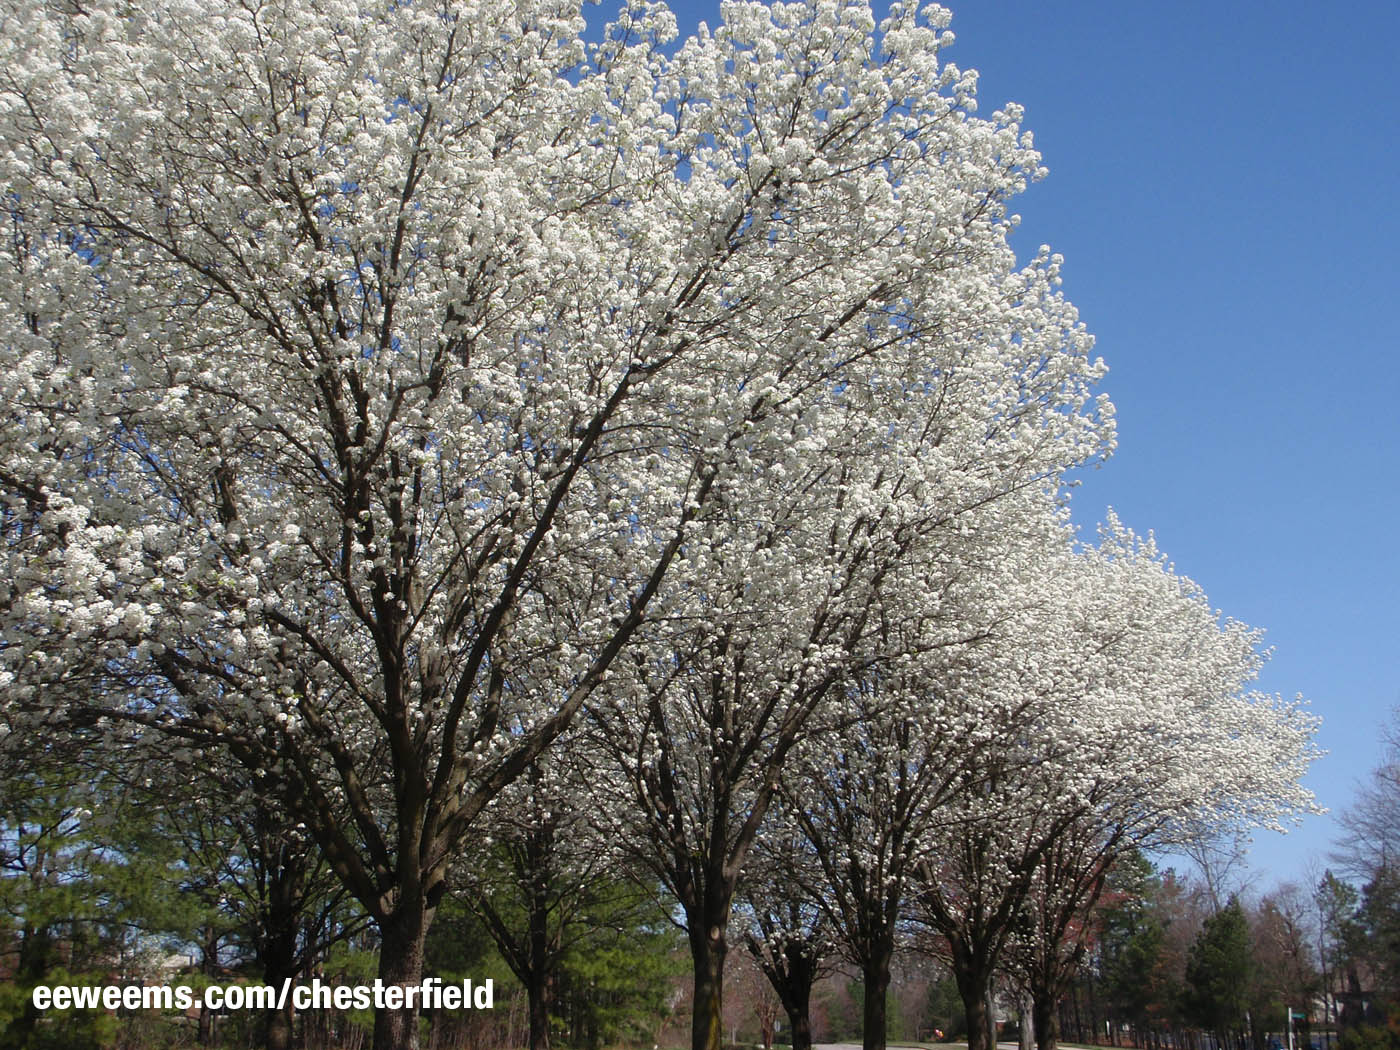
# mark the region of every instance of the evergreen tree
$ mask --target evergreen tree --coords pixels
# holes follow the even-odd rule
[[[1378,866],[1373,877],[1363,889],[1357,915],[1357,920],[1371,966],[1375,996],[1382,1008],[1387,1009],[1392,1019],[1400,1020],[1400,869],[1393,865]]]
[[[36,984],[80,984],[109,980],[114,974],[128,980],[146,976],[153,967],[161,936],[178,939],[192,928],[195,912],[178,894],[178,858],[159,825],[120,776],[91,768],[89,753],[72,738],[59,745],[0,751],[0,970],[11,978],[0,990],[0,1048],[95,1046],[114,1033],[116,1021],[101,1010],[56,1012],[42,1028],[30,995]]]
[[[1099,915],[1100,963],[1104,984],[1111,1010],[1140,1035],[1160,1019],[1172,997],[1171,980],[1165,968],[1166,924],[1155,899],[1162,885],[1160,877],[1150,862],[1140,853],[1135,852],[1120,859],[1113,872],[1107,901]]]
[[[1232,896],[1224,907],[1206,920],[1189,953],[1186,970],[1185,1011],[1189,1020],[1216,1034],[1221,1041],[1228,1043],[1231,1033],[1238,1032],[1245,1026],[1249,983],[1254,964],[1248,923],[1237,897]]]

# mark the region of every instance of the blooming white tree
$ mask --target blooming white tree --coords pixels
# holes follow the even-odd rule
[[[1055,566],[1069,538],[1062,516],[1044,492],[1027,492],[1017,501],[1014,531],[1002,514],[968,514],[957,541],[939,545],[940,556],[957,550],[957,572],[949,575],[941,560],[906,577],[898,605],[925,609],[918,639],[896,637],[887,622],[876,644],[900,654],[898,660],[873,663],[848,677],[828,731],[807,739],[784,774],[790,820],[821,873],[808,884],[836,934],[845,957],[861,972],[864,987],[862,1037],[865,1050],[883,1050],[886,1037],[886,1001],[893,957],[908,919],[907,891],[918,871],[946,847],[947,824],[980,786],[984,770],[1022,752],[1022,739],[1042,721],[1050,695],[1034,686],[1042,673],[1027,666],[1052,659],[1055,639],[1016,632],[1027,613],[1023,606],[1044,592],[1046,570]]]
[[[768,825],[755,842],[753,853],[748,859],[738,894],[737,924],[745,948],[770,985],[789,1021],[788,1036],[794,1050],[811,1050],[811,992],[816,981],[832,971],[837,947],[826,912],[819,865],[799,834],[781,811],[769,814]]]
[[[1312,809],[1312,796],[1299,782],[1317,752],[1312,742],[1317,721],[1300,706],[1249,690],[1263,661],[1258,632],[1219,618],[1198,586],[1175,573],[1155,548],[1110,518],[1095,546],[1067,552],[1047,565],[1050,586],[1014,644],[1027,654],[1031,685],[1048,700],[1015,744],[996,749],[945,811],[945,846],[924,864],[915,914],[943,939],[966,1006],[971,1040],[983,1045],[989,1040],[984,1009],[987,986],[1009,940],[1018,935],[1022,969],[1036,998],[1037,1038],[1053,1048],[1052,1008],[1058,997],[1062,948],[1072,923],[1099,890],[1104,867],[1126,849],[1162,847],[1200,833],[1200,829],[1269,826]]]
[[[304,823],[340,879],[379,925],[385,982],[412,984],[456,846],[489,803],[544,750],[625,660],[629,689],[672,657],[677,637],[703,653],[741,618],[686,635],[686,610],[758,608],[732,589],[743,578],[766,603],[762,624],[790,622],[811,638],[783,654],[767,687],[791,725],[879,592],[877,569],[966,509],[1101,451],[1106,432],[1086,389],[1099,372],[1047,255],[1021,270],[1006,244],[1006,200],[1040,169],[1015,111],[972,117],[972,77],[940,61],[947,13],[895,6],[880,27],[864,3],[726,4],[723,25],[671,50],[674,21],[660,4],[625,9],[597,47],[584,47],[579,9],[565,0],[374,4],[363,1],[8,3],[0,39],[0,175],[10,231],[0,309],[0,476],[7,582],[0,599],[6,720],[22,733],[69,718],[158,729],[174,747],[224,749]],[[415,1009],[377,1016],[376,1048],[414,1046]],[[830,629],[814,594],[843,606]],[[807,529],[796,516],[804,494],[818,510]],[[660,596],[667,620],[643,631]]]
[[[780,475],[787,492],[761,478],[746,487],[745,500],[784,511],[755,538],[744,537],[753,523],[735,513],[730,542],[702,547],[701,565],[688,548],[656,604],[657,618],[638,633],[652,643],[615,672],[610,688],[589,703],[599,751],[611,754],[617,775],[598,779],[599,806],[680,903],[690,943],[696,984],[693,1045],[699,1050],[719,1040],[723,970],[732,905],[749,852],[764,827],[796,748],[810,752],[789,783],[792,812],[822,805],[822,787],[847,775],[883,781],[898,774],[878,761],[902,751],[916,763],[934,747],[956,754],[949,766],[921,765],[901,788],[900,816],[923,830],[964,763],[968,729],[984,732],[987,747],[1000,732],[991,713],[950,708],[936,726],[923,725],[932,710],[918,689],[928,687],[939,652],[966,647],[986,630],[962,593],[1011,582],[1011,573],[990,571],[1008,528],[1038,533],[1036,510],[1053,531],[1057,521],[1041,489],[1016,474],[960,504],[957,488],[925,484],[925,457],[906,454],[886,431],[865,463],[853,453],[860,444],[847,440],[840,485],[825,490],[817,482],[832,464],[820,459]],[[891,946],[882,925],[877,970],[887,978]],[[964,658],[959,671],[992,679],[993,669]],[[917,858],[902,858],[904,828],[883,844],[900,853],[906,870]],[[944,412],[952,399],[924,398],[924,411]],[[869,843],[848,840],[840,855],[868,851]],[[838,864],[814,837],[822,864]],[[937,430],[930,424],[912,429],[921,436]],[[864,484],[875,494],[851,500]],[[908,471],[919,475],[919,485],[907,487]],[[901,507],[900,492],[919,492]],[[890,799],[867,803],[876,812]]]

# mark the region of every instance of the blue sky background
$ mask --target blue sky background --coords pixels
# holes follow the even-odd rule
[[[1088,474],[1073,498],[1076,519],[1090,531],[1110,505],[1138,532],[1155,531],[1160,546],[1226,615],[1266,629],[1275,654],[1260,684],[1271,693],[1303,694],[1323,721],[1319,742],[1328,751],[1307,781],[1333,815],[1309,818],[1289,836],[1261,833],[1250,852],[1259,890],[1308,875],[1310,858],[1325,864],[1336,815],[1381,756],[1380,728],[1400,700],[1400,495],[1400,211],[1400,4],[1269,2],[1144,4],[1100,1],[968,0],[951,4],[957,42],[946,57],[980,72],[980,110],[988,115],[1006,101],[1020,102],[1051,174],[1021,197],[1015,246],[1024,258],[1044,241],[1066,257],[1065,285],[1111,369],[1104,386],[1118,408],[1119,449],[1107,465]],[[681,0],[673,4],[683,34],[720,21],[718,0]]]

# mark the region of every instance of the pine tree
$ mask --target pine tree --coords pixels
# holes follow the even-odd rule
[[[1218,912],[1207,919],[1189,953],[1186,971],[1185,1009],[1189,1020],[1215,1033],[1222,1043],[1229,1045],[1231,1038],[1245,1027],[1249,984],[1253,965],[1249,925],[1237,897],[1231,896],[1226,905]]]

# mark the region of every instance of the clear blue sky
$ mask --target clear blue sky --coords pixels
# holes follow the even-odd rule
[[[1323,722],[1319,741],[1327,752],[1307,783],[1334,813],[1381,756],[1378,729],[1400,697],[1400,260],[1400,3],[1138,3],[1099,1],[968,0],[951,4],[957,42],[947,57],[980,72],[981,110],[988,114],[1006,101],[1021,102],[1051,175],[1021,198],[1016,246],[1024,257],[1044,241],[1066,257],[1065,285],[1112,370],[1104,385],[1118,408],[1119,451],[1074,494],[1075,518],[1090,530],[1110,505],[1137,531],[1152,530],[1179,570],[1197,580],[1224,614],[1266,629],[1275,653],[1260,685],[1287,696],[1302,692]],[[1310,818],[1290,836],[1259,835],[1251,856],[1262,889],[1283,878],[1302,879],[1309,855],[1324,860],[1334,829],[1331,816]],[[720,21],[717,0],[681,0],[673,5],[683,33]]]

